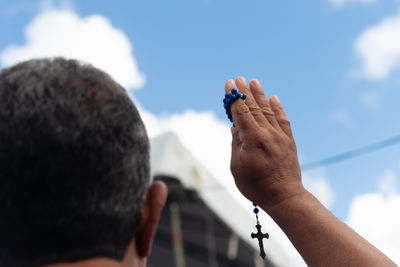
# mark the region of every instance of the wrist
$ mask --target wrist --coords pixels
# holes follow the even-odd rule
[[[271,217],[273,217],[284,211],[292,208],[298,205],[306,205],[316,199],[315,197],[301,185],[297,186],[293,185],[289,190],[280,189],[281,192],[274,197],[268,202],[258,204],[262,209],[266,211]]]

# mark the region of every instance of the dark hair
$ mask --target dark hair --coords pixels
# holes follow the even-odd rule
[[[73,60],[57,58],[26,61],[0,72],[0,266],[31,266],[58,262],[79,260],[97,256],[102,256],[121,260],[135,233],[149,180],[149,141],[142,121],[137,110],[124,89],[103,72],[89,65]]]

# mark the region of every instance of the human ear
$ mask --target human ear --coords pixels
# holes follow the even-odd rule
[[[158,224],[159,219],[167,198],[167,187],[163,182],[157,181],[151,184],[147,192],[145,203],[143,210],[141,214],[141,218],[135,235],[136,245],[138,252],[139,256],[143,258],[148,256],[150,253],[153,240]]]

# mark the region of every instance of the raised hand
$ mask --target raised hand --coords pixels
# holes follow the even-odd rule
[[[226,83],[225,91],[230,92],[232,88],[237,88],[242,93],[247,94],[246,103],[241,99],[235,101],[231,106],[232,117],[236,127],[232,127],[233,140],[232,147],[231,170],[238,188],[244,196],[256,203],[268,213],[286,234],[306,262],[308,266],[396,266],[396,264],[329,212],[312,194],[305,190],[301,182],[301,173],[298,161],[296,148],[289,121],[277,97],[273,96],[268,100],[258,80],[252,80],[248,86],[244,78],[239,76],[236,81],[230,80]]]
[[[236,81],[230,80],[226,83],[225,91],[229,92],[234,88],[247,95],[246,102],[240,99],[234,102],[231,107],[232,114],[235,125],[231,130],[233,135],[232,146],[231,170],[238,188],[245,197],[261,206],[267,210],[291,197],[305,192],[301,182],[301,174],[297,156],[297,152],[289,121],[278,98],[274,95],[268,100],[258,80],[251,80],[249,87],[243,77],[238,77]]]

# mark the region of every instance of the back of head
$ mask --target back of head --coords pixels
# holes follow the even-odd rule
[[[134,234],[139,218],[149,180],[149,144],[144,126],[136,109],[124,89],[103,72],[92,67],[75,61],[58,58],[26,61],[0,72],[0,266],[29,266],[66,261],[73,261],[98,256],[103,256],[121,260]]]

